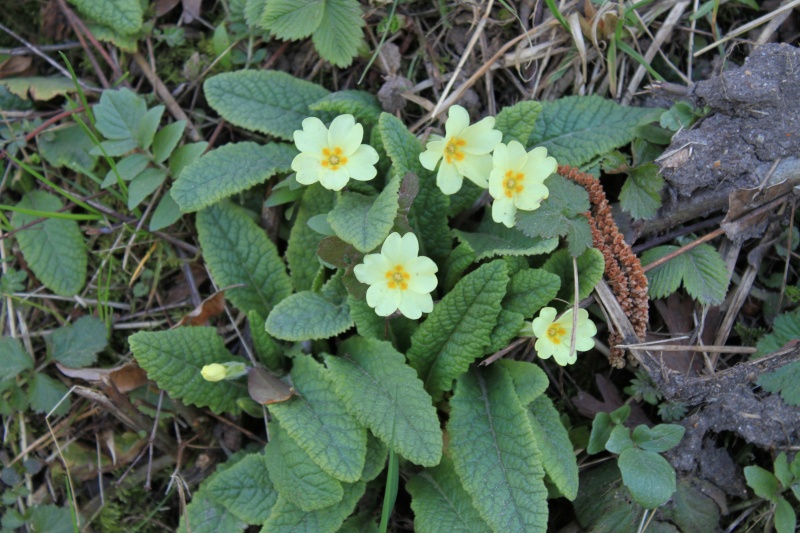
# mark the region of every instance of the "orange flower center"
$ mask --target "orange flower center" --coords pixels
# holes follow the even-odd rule
[[[546,334],[549,340],[554,344],[559,344],[562,342],[562,338],[567,334],[566,330],[558,324],[553,324],[547,328]]]
[[[328,148],[323,148],[322,152],[323,156],[321,163],[323,167],[328,168],[335,171],[347,164],[348,158],[342,155],[342,150],[340,147],[336,147],[332,150]]]
[[[462,161],[465,156],[462,148],[466,145],[466,141],[462,139],[454,137],[447,142],[444,151],[444,158],[448,164],[452,164],[453,160]]]
[[[513,170],[508,170],[505,175],[503,182],[504,193],[506,197],[510,198],[517,194],[521,193],[524,189],[523,183],[525,176],[521,173],[514,174]]]
[[[398,288],[403,291],[408,290],[408,281],[410,278],[410,274],[406,271],[402,265],[396,265],[394,268],[386,272],[385,276],[388,281],[388,287],[391,289],[396,289]]]

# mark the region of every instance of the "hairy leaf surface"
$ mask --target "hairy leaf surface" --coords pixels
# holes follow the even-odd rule
[[[246,456],[224,471],[215,473],[204,488],[210,498],[224,506],[239,519],[250,524],[258,524],[264,522],[269,516],[272,508],[278,498],[278,494],[270,479],[264,457],[261,453],[251,453]]]
[[[401,179],[394,177],[377,197],[373,197],[351,192],[342,193],[336,206],[328,215],[327,219],[337,236],[345,242],[351,244],[359,251],[365,253],[372,251],[384,241],[393,227],[398,208],[398,193]]]
[[[352,484],[343,484],[344,495],[340,502],[329,507],[306,513],[287,498],[283,496],[279,496],[278,500],[273,508],[270,516],[260,531],[263,533],[333,533],[337,531],[345,520],[353,511],[358,501],[364,494],[367,485],[362,481]]]
[[[294,341],[314,340],[329,338],[342,333],[354,325],[352,320],[347,302],[347,293],[341,281],[341,274],[329,280],[321,292],[303,291],[290,296],[277,305],[269,315],[265,325],[266,331],[280,340]]]
[[[503,142],[508,143],[512,140],[516,140],[528,149],[534,147],[527,144],[536,126],[536,122],[542,110],[542,103],[531,101],[523,101],[514,105],[505,107],[497,114],[496,119],[495,128],[503,133]]]
[[[578,492],[578,466],[568,432],[562,423],[558,412],[550,399],[544,395],[540,395],[530,404],[528,412],[530,421],[537,447],[541,453],[543,467],[548,477],[563,496],[570,500],[574,500]]]

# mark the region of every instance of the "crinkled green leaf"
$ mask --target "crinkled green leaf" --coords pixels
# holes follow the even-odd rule
[[[8,336],[0,337],[0,382],[13,379],[21,372],[33,368],[33,359],[24,349],[21,343],[18,339]]]
[[[530,237],[514,228],[508,228],[503,225],[495,223],[485,217],[477,232],[466,232],[459,230],[452,230],[454,234],[462,244],[466,244],[475,252],[477,260],[499,256],[521,256],[545,254],[554,250],[558,245],[558,239],[554,238],[546,239],[539,237]]]
[[[310,36],[319,26],[322,21],[325,11],[325,0],[271,0],[266,3],[260,19],[260,25],[271,32],[275,37],[285,40],[297,40]]]
[[[348,411],[345,405],[335,392],[327,371],[310,356],[302,355],[295,357],[291,375],[293,386],[299,392],[288,401],[271,405],[269,410],[275,418],[281,422],[281,426],[311,458],[321,468],[330,475],[342,481],[353,482],[361,478],[365,462],[367,432]]]
[[[247,391],[241,383],[227,380],[214,383],[206,381],[201,375],[201,369],[207,364],[235,361],[246,362],[230,353],[226,348],[223,340],[212,327],[184,327],[176,329],[158,332],[141,331],[129,337],[129,343],[134,356],[142,368],[146,370],[149,378],[155,382],[174,399],[180,399],[185,403],[209,408],[216,413],[228,412],[237,413],[241,410],[236,403],[238,398],[247,396]]]
[[[239,519],[250,524],[258,524],[264,522],[269,516],[278,496],[269,475],[263,454],[257,453],[250,453],[226,470],[214,474],[209,480],[205,489],[209,497],[225,507]]]
[[[506,347],[512,339],[518,336],[523,326],[525,318],[522,314],[502,308],[497,319],[497,323],[490,335],[490,344],[484,352],[488,354],[494,353]]]
[[[485,354],[484,350],[490,343],[490,335],[496,324],[508,281],[506,264],[501,260],[497,260],[482,266],[462,279],[439,303],[413,336],[411,347],[407,354],[409,362],[417,371],[427,390],[437,399],[445,392],[451,390],[453,380],[463,373],[476,358]]]
[[[681,254],[667,262],[647,272],[650,298],[663,298],[676,291],[682,281],[688,293],[702,304],[720,304],[724,299],[727,291],[728,281],[727,267],[716,249],[706,244],[702,244]],[[642,265],[646,265],[677,250],[678,246],[670,245],[656,247],[645,252],[641,256]]]
[[[476,261],[476,255],[472,248],[467,243],[462,243],[457,246],[453,250],[447,257],[444,270],[446,271],[443,289],[448,293],[463,276],[463,274],[472,263]]]
[[[162,163],[168,159],[175,149],[182,138],[186,125],[186,120],[180,120],[167,125],[156,133],[152,145],[152,152],[156,163]]]
[[[449,200],[448,217],[455,218],[463,212],[473,207],[483,195],[489,193],[483,188],[478,186],[468,179],[463,181],[462,187],[454,194],[448,196]],[[483,220],[487,220],[486,216]]]
[[[351,295],[348,300],[348,304],[350,307],[351,317],[353,318],[358,334],[364,337],[376,339],[383,339],[386,321],[384,317],[377,315],[374,310],[367,304],[366,300],[357,300]]]
[[[136,140],[139,126],[147,111],[146,105],[143,99],[128,89],[124,88],[116,90],[104,90],[99,102],[93,109],[96,120],[96,128],[107,140]]]
[[[312,38],[315,46],[321,57],[337,67],[348,67],[356,55],[359,46],[363,41],[363,33],[361,29],[364,25],[360,3],[356,0],[325,0],[325,6],[322,19]]]
[[[682,438],[685,432],[685,427],[675,424],[659,424],[651,428],[643,424],[636,427],[632,433],[632,439],[641,449],[657,452],[664,452],[678,445]]]
[[[71,403],[69,398],[64,398],[70,390],[62,383],[52,378],[41,372],[37,372],[33,374],[29,383],[28,392],[30,407],[35,413],[48,414],[56,405],[60,406],[53,412],[57,415],[62,415],[68,412]]]
[[[552,102],[542,102],[542,111],[538,118],[535,129],[527,142],[528,147],[541,146],[547,147],[549,155],[556,158],[559,164],[579,166],[600,155],[631,142],[639,125],[658,120],[664,109],[625,107],[599,96],[568,96]]]
[[[226,297],[242,311],[255,310],[266,317],[275,306],[292,292],[291,282],[275,246],[243,209],[231,203],[221,202],[198,212],[196,222],[199,239],[205,260],[218,286],[245,284],[244,288],[234,288],[226,291]]]
[[[128,35],[138,32],[142,28],[143,18],[142,4],[137,0],[69,0],[72,4],[76,6],[82,14],[95,21],[112,28],[123,34]]]
[[[167,174],[165,170],[157,168],[147,168],[133,179],[128,187],[128,208],[132,210],[138,206],[143,200],[160,187],[166,178]]]
[[[238,518],[236,514],[220,503],[217,502],[202,488],[193,494],[192,500],[186,508],[185,513],[181,513],[178,533],[239,533],[245,530],[247,524]],[[188,528],[186,523],[188,517]]]
[[[171,195],[170,191],[166,191],[162,196],[158,205],[151,216],[150,221],[149,228],[151,232],[158,231],[171,225],[179,220],[183,214]]]
[[[105,322],[93,316],[84,316],[76,320],[74,324],[65,326],[55,330],[49,339],[52,350],[51,355],[52,359],[68,367],[77,368],[88,366],[96,362],[98,352],[102,351],[107,345],[107,332]]]
[[[657,453],[640,449],[634,446],[623,451],[619,456],[617,462],[625,485],[629,490],[634,500],[647,509],[654,509],[667,502],[676,489],[676,475],[674,470],[667,460]]]
[[[327,219],[339,238],[352,245],[360,252],[367,253],[378,247],[386,238],[393,227],[398,208],[398,192],[400,184],[399,178],[393,177],[377,197],[366,196],[353,192],[343,192],[336,206],[328,215]]]
[[[519,313],[530,320],[535,313],[552,301],[558,293],[561,286],[561,280],[559,276],[544,269],[524,269],[511,276],[506,295],[502,302],[503,308]]]
[[[309,106],[310,110],[327,112],[335,115],[342,114],[350,114],[354,116],[357,121],[365,125],[370,126],[377,124],[382,110],[381,106],[377,98],[369,92],[357,90],[341,90],[330,94]]]
[[[255,353],[259,361],[272,371],[276,371],[281,368],[281,364],[283,359],[283,348],[266,332],[264,327],[265,321],[264,317],[254,310],[252,310],[247,313]]]
[[[318,184],[314,184],[306,189],[298,207],[295,221],[290,232],[286,254],[292,281],[296,290],[298,291],[311,289],[313,280],[320,267],[316,254],[318,245],[324,236],[313,230],[308,224],[309,219],[316,215],[327,213],[334,206],[334,193]]]
[[[337,531],[345,520],[353,511],[357,503],[365,492],[366,484],[362,481],[352,484],[343,484],[344,495],[341,501],[333,506],[307,513],[303,511],[286,497],[280,496],[272,511],[270,516],[261,530],[262,533],[333,533]]]
[[[486,372],[474,370],[459,377],[451,402],[451,411],[448,426],[450,438],[449,450],[457,473],[480,515],[494,531],[517,532],[546,531],[548,518],[547,493],[543,480],[544,472],[527,412],[515,392],[512,378],[504,368],[492,365]]]
[[[640,517],[643,511],[639,505],[631,501],[629,493],[622,483],[619,470],[614,461],[608,461],[598,467],[582,470],[580,478],[579,494],[574,503],[575,514],[579,524],[589,531],[624,532],[635,531],[640,523]]]
[[[542,103],[531,101],[523,101],[514,105],[503,108],[496,116],[495,128],[503,133],[503,142],[508,143],[512,140],[516,140],[524,146],[528,147],[528,141],[535,128],[537,119],[542,111]]]
[[[563,496],[570,500],[574,500],[578,492],[578,465],[567,430],[562,423],[558,412],[550,399],[544,395],[540,395],[530,404],[528,412],[537,447],[542,454],[542,464],[549,479],[556,487]]]
[[[592,245],[592,239],[590,227],[584,213],[589,211],[590,206],[586,190],[581,186],[566,179],[559,175],[554,174],[547,178],[544,183],[548,187],[550,194],[535,211],[517,211],[517,228],[530,237],[540,237],[546,239],[557,237],[566,237],[569,244],[569,251],[574,256],[580,255],[584,250]]]
[[[494,363],[502,367],[508,372],[512,379],[516,393],[523,406],[527,406],[545,392],[549,384],[547,376],[538,366],[530,362],[507,359],[503,359]]]
[[[419,178],[419,190],[408,213],[408,220],[415,233],[419,237],[420,253],[435,260],[445,258],[451,248],[451,240],[447,219],[448,197],[442,194],[436,185],[434,175],[420,164],[419,157],[422,147],[416,138],[399,119],[387,113],[381,113],[377,129],[384,149],[391,160],[394,175],[402,177],[409,172],[414,173]]]
[[[412,498],[411,505],[414,515],[414,530],[420,533],[487,533],[491,531],[473,505],[470,496],[463,487],[448,456],[444,456],[440,464],[432,469],[426,469],[408,479],[406,487]]]
[[[94,170],[98,157],[89,154],[94,145],[92,140],[78,124],[69,124],[47,132],[39,136],[37,142],[41,156],[51,165],[57,167],[65,167],[78,172],[82,172]]]
[[[118,31],[113,27],[102,24],[87,21],[86,28],[98,41],[111,43],[121,51],[129,53],[136,53],[138,49],[137,45],[138,41],[138,34],[124,34]]]
[[[184,168],[198,159],[202,156],[208,146],[208,142],[204,142],[191,143],[185,144],[174,150],[170,156],[168,165],[173,179],[178,179],[182,173]]]
[[[633,169],[623,186],[619,196],[620,204],[623,211],[630,213],[633,218],[637,220],[653,218],[662,204],[660,193],[664,185],[664,180],[659,173],[658,165],[651,163]]]
[[[49,219],[23,230],[16,232],[15,236],[28,266],[44,285],[58,295],[69,297],[76,295],[83,288],[86,278],[88,258],[86,247],[77,221],[60,219]],[[18,208],[49,212],[56,212],[64,206],[59,198],[40,190],[27,193],[17,205]],[[16,229],[38,220],[38,216],[15,212],[11,219],[11,226]]]
[[[793,406],[800,406],[800,365],[800,361],[796,361],[783,366],[772,372],[760,376],[757,382],[764,390],[774,393],[779,393],[786,403]]]
[[[278,425],[270,423],[270,441],[264,452],[264,460],[269,471],[270,478],[281,497],[286,498],[293,502],[305,512],[315,511],[335,504],[342,500],[343,494],[341,483],[323,471],[295,441]]]
[[[605,263],[602,253],[594,248],[589,248],[576,258],[578,270],[579,294],[579,299],[587,298],[604,274]],[[562,280],[556,297],[571,303],[574,299],[574,276],[573,257],[565,250],[559,250],[550,256],[541,269],[559,276]]]
[[[373,515],[373,513],[367,510],[354,515],[347,518],[337,533],[379,533],[378,526]]]
[[[315,340],[329,338],[342,333],[354,325],[350,315],[346,291],[339,275],[331,279],[325,286],[322,292],[303,291],[290,296],[277,305],[268,316],[265,326],[267,332],[274,337],[282,340],[293,341]]]
[[[309,105],[327,95],[328,91],[320,86],[279,71],[242,70],[235,72],[218,74],[205,81],[204,89],[209,105],[231,124],[251,130],[270,135],[289,141],[293,141],[293,131],[302,129],[301,123],[306,117],[318,115],[309,111]]]
[[[367,450],[364,467],[361,476],[361,480],[368,482],[376,478],[383,470],[386,464],[388,452],[388,447],[380,440],[371,433],[367,431]]]
[[[262,145],[251,142],[240,142],[228,144],[214,150],[187,166],[172,186],[172,196],[184,212],[193,212],[213,204],[220,200],[264,182],[276,174],[290,172],[292,160],[298,151],[292,146],[282,143],[270,143]]]
[[[393,450],[412,462],[424,466],[434,466],[440,462],[442,450],[442,435],[437,415],[430,396],[424,390],[422,384],[413,370],[405,364],[404,357],[387,342],[357,337],[352,337],[340,345],[340,357],[328,356],[324,360],[330,370],[336,392],[352,415]]]

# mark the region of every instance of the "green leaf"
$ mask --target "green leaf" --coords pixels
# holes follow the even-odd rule
[[[246,213],[243,209],[231,203],[222,202],[198,212],[196,225],[205,260],[218,286],[243,284],[247,287],[226,290],[226,297],[244,312],[255,310],[266,317],[275,306],[292,292],[291,282],[274,244]]]
[[[779,350],[787,343],[796,338],[800,338],[800,309],[778,315],[774,320],[772,333],[764,336],[759,340],[756,346],[758,350],[757,355],[765,355]],[[792,366],[791,364],[786,366]]]
[[[30,407],[35,413],[47,414],[60,402],[59,407],[53,412],[58,415],[63,415],[69,411],[70,403],[69,398],[64,398],[70,390],[59,381],[53,379],[41,372],[33,373],[29,384],[28,393],[30,403]]]
[[[17,77],[0,79],[0,86],[5,86],[9,92],[19,97],[24,100],[48,101],[55,97],[75,92],[76,88],[74,82],[68,77],[58,75],[53,76],[43,76]]]
[[[269,516],[278,496],[269,475],[263,455],[259,453],[251,453],[246,456],[224,471],[215,473],[204,488],[210,498],[222,505],[241,520],[250,524],[256,524],[264,522]]]
[[[506,295],[502,302],[503,308],[516,312],[527,318],[533,317],[535,313],[554,299],[558,293],[562,282],[559,276],[544,269],[524,269],[513,275],[508,286]]]
[[[322,21],[325,11],[325,0],[270,0],[266,5],[261,16],[260,23],[263,28],[269,30],[277,38],[285,40],[296,40],[308,37],[317,29]]]
[[[281,368],[281,363],[283,359],[283,348],[264,330],[265,319],[256,310],[252,310],[247,313],[251,334],[253,341],[253,347],[259,361],[272,371],[276,371]]]
[[[645,425],[640,425],[635,428],[632,434],[633,442],[642,449],[655,452],[664,452],[678,445],[685,432],[685,427],[675,424],[660,424],[653,427],[652,429]]]
[[[326,356],[325,361],[331,373],[337,395],[341,398],[350,413],[392,449],[413,463],[425,466],[434,466],[440,462],[442,451],[442,434],[436,412],[431,400],[413,370],[405,364],[403,355],[396,351],[388,342],[352,336],[339,347],[340,357]]]
[[[516,393],[523,406],[527,406],[543,394],[549,385],[549,381],[545,373],[535,364],[523,361],[519,361],[508,359],[503,359],[495,363],[505,369],[512,378]]]
[[[308,513],[303,511],[286,497],[280,496],[272,511],[270,516],[261,530],[262,533],[333,533],[337,531],[345,520],[353,511],[357,503],[364,493],[367,486],[363,481],[352,484],[343,484],[344,495],[341,502],[329,507]]]
[[[268,316],[265,326],[267,332],[278,339],[290,341],[299,341],[323,339],[329,338],[344,332],[355,324],[350,316],[346,290],[341,281],[341,274],[327,282],[321,293],[305,291],[291,295],[276,306]]]
[[[592,245],[592,239],[590,227],[584,213],[589,211],[590,206],[586,190],[579,185],[566,179],[559,175],[555,174],[547,178],[544,183],[549,188],[549,195],[536,211],[517,211],[517,228],[530,237],[538,237],[546,239],[557,237],[566,237],[569,244],[569,251],[574,256],[580,255],[584,250]]]
[[[136,140],[139,125],[147,112],[145,101],[127,88],[116,90],[107,90],[103,91],[100,101],[93,109],[96,119],[96,129],[108,140]]]
[[[378,316],[373,309],[367,304],[366,300],[358,300],[351,296],[348,299],[348,304],[350,308],[351,317],[353,318],[358,334],[364,337],[376,339],[383,339],[386,323],[385,317]]]
[[[443,288],[444,292],[449,292],[452,288],[463,276],[463,274],[467,269],[476,259],[476,254],[468,244],[459,244],[447,257],[444,269],[446,273]]]
[[[357,121],[365,125],[370,126],[377,124],[382,110],[381,106],[377,98],[369,92],[356,90],[341,90],[330,94],[309,106],[310,110],[327,112],[335,115],[342,114],[350,114],[354,116]]]
[[[289,141],[293,141],[293,131],[302,129],[301,123],[305,118],[317,115],[309,111],[309,105],[327,95],[328,91],[318,85],[291,76],[283,72],[243,70],[235,72],[219,74],[208,79],[204,84],[204,91],[209,104],[223,118],[234,125],[280,138]]]
[[[524,324],[525,318],[522,314],[502,308],[497,319],[497,323],[490,335],[490,344],[485,350],[485,354],[492,354],[506,347],[512,339],[518,336]]]
[[[550,399],[544,395],[539,395],[531,404],[528,411],[529,418],[535,439],[536,445],[542,455],[542,464],[548,477],[563,496],[570,500],[574,500],[578,492],[578,465],[567,430],[562,423],[558,412]]]
[[[616,425],[612,430],[608,439],[605,445],[606,450],[615,454],[620,454],[625,450],[635,446],[631,438],[631,430],[623,425]]]
[[[414,529],[419,533],[487,533],[491,531],[472,504],[470,496],[463,488],[449,457],[444,456],[440,464],[434,468],[425,470],[411,477],[405,486],[412,498],[411,505],[414,514]]]
[[[611,418],[609,414],[604,412],[597,412],[592,423],[592,428],[587,449],[587,453],[591,455],[599,453],[605,450],[606,444],[611,435],[612,430],[614,426]]]
[[[664,109],[623,107],[610,100],[597,96],[568,96],[552,102],[542,102],[542,111],[538,118],[535,129],[526,146],[543,146],[547,148],[549,155],[555,157],[560,164],[579,166],[600,155],[631,142],[636,134],[636,126],[658,120]]]
[[[75,529],[74,523],[70,509],[49,504],[36,504],[30,510],[30,518],[28,522],[31,531],[53,533],[74,533]]]
[[[28,266],[42,283],[56,294],[67,297],[75,296],[83,287],[85,282],[88,259],[86,247],[78,223],[72,220],[56,219],[49,219],[14,234]],[[27,193],[17,205],[19,208],[53,213],[64,207],[60,199],[40,190]],[[39,219],[41,217],[15,212],[11,220],[12,227],[18,229]]]
[[[784,497],[778,497],[775,510],[774,518],[775,528],[778,533],[792,533],[796,530],[797,520],[796,514],[791,504]]]
[[[163,194],[158,205],[151,216],[149,227],[151,232],[159,231],[171,225],[180,219],[183,214],[175,201],[169,191]]]
[[[579,299],[586,299],[604,274],[605,262],[602,253],[594,248],[589,248],[576,258],[578,269]],[[572,258],[566,250],[559,250],[550,256],[541,269],[560,276],[561,282],[557,297],[567,302],[572,302],[574,298],[574,271]]]
[[[152,152],[156,163],[162,163],[169,158],[182,138],[186,125],[186,120],[181,120],[170,124],[161,129],[155,136],[152,147]]]
[[[98,352],[102,351],[107,345],[107,332],[105,323],[98,318],[91,316],[83,316],[75,321],[74,325],[68,325],[55,330],[49,340],[52,348],[51,358],[68,367],[77,368],[88,366],[96,362]]]
[[[178,533],[217,533],[221,532],[230,533],[238,533],[244,531],[247,525],[225,506],[213,500],[205,490],[202,488],[194,494],[192,500],[181,515]],[[188,528],[186,523],[188,517]]]
[[[147,111],[140,122],[136,134],[137,145],[144,150],[149,150],[151,146],[165,108],[162,104]]]
[[[660,511],[671,521],[679,527],[680,531],[713,531],[718,528],[720,513],[718,505],[699,488],[694,486],[690,480],[678,480],[676,491],[669,505],[661,508]]]
[[[692,297],[701,303],[713,305],[720,304],[724,299],[727,291],[728,281],[728,274],[726,264],[715,249],[711,245],[702,244],[692,249],[688,250],[667,262],[647,272],[647,276],[649,284],[649,293],[651,298],[664,298],[677,290],[681,282]],[[677,250],[678,246],[668,245],[654,248],[643,253],[641,259],[644,266]]]
[[[796,361],[783,366],[772,372],[760,375],[757,382],[764,390],[774,393],[779,393],[786,403],[793,406],[800,406],[800,388],[797,383],[800,383],[800,361]]]
[[[128,208],[132,210],[136,208],[143,200],[161,186],[165,179],[167,174],[165,170],[156,168],[147,168],[132,180],[128,188]]]
[[[386,464],[388,452],[388,447],[380,440],[371,433],[367,432],[367,452],[364,467],[361,476],[361,480],[368,482],[376,478],[383,470]]]
[[[462,279],[440,302],[412,337],[410,349],[407,354],[409,362],[417,371],[427,390],[437,399],[445,392],[452,389],[452,381],[465,371],[476,358],[485,354],[484,350],[490,343],[490,335],[495,326],[508,280],[506,264],[501,260],[497,260],[482,266]]]
[[[240,383],[233,381],[207,382],[200,374],[202,367],[209,364],[236,361],[246,362],[229,352],[226,348],[223,340],[212,327],[184,327],[176,329],[158,332],[139,332],[129,337],[129,343],[134,356],[142,368],[146,370],[149,378],[154,381],[173,398],[200,407],[208,407],[215,413],[229,412],[237,414],[240,410],[236,402],[238,398],[248,396],[245,387]]]
[[[384,241],[393,227],[398,208],[398,194],[400,183],[399,178],[393,177],[377,197],[371,197],[352,192],[343,192],[336,206],[328,215],[327,219],[339,238],[352,245],[361,252],[366,253],[372,251]]]
[[[450,249],[451,240],[447,218],[447,211],[449,200],[436,186],[433,174],[422,167],[419,158],[422,148],[419,142],[400,120],[387,113],[381,113],[377,130],[384,148],[392,163],[393,175],[401,177],[410,172],[415,174],[419,179],[419,189],[408,214],[408,220],[415,233],[419,238],[420,254],[430,257],[435,260],[446,257]]]
[[[91,171],[96,167],[97,158],[89,153],[94,145],[93,141],[78,124],[70,124],[47,132],[39,136],[37,143],[42,157],[51,165],[57,167],[66,167],[77,172]]]
[[[18,339],[8,336],[4,336],[0,338],[0,382],[10,380],[16,377],[20,372],[33,368],[33,359],[24,349],[21,343]]]
[[[82,14],[99,23],[112,28],[125,35],[134,34],[142,28],[143,16],[142,4],[137,0],[69,0],[72,4],[76,6]]]
[[[553,251],[558,245],[558,239],[554,238],[546,239],[539,237],[529,237],[514,228],[508,228],[485,217],[477,232],[471,233],[453,229],[453,234],[458,238],[459,242],[468,246],[475,252],[477,260],[499,256],[523,256],[544,254]]]
[[[775,459],[774,464],[774,474],[784,488],[791,486],[794,477],[791,472],[786,453],[782,451]]]
[[[528,141],[534,131],[537,119],[542,111],[542,103],[531,101],[523,101],[514,105],[503,108],[496,116],[495,128],[503,133],[503,142],[508,143],[512,140],[516,140],[524,146],[528,146]]]
[[[281,424],[281,426],[311,458],[317,465],[330,475],[342,481],[353,482],[360,479],[364,468],[367,438],[367,432],[348,412],[346,406],[334,391],[334,387],[326,370],[310,356],[303,355],[295,357],[292,372],[292,383],[298,393],[288,401],[271,405],[269,410]]]
[[[186,144],[174,150],[169,159],[169,167],[171,175],[174,179],[178,179],[182,173],[183,169],[190,164],[200,158],[208,146],[208,142],[201,142]]]
[[[654,509],[666,503],[676,490],[676,477],[674,469],[663,457],[653,452],[632,447],[625,450],[619,455],[618,464],[624,484],[629,490],[634,500],[647,509]]]
[[[335,479],[322,470],[294,440],[278,425],[271,423],[270,428],[271,439],[264,452],[264,458],[272,481],[280,496],[293,502],[305,512],[309,512],[331,506],[342,500],[343,492],[341,484]]]
[[[757,496],[775,502],[778,495],[779,483],[778,479],[770,472],[758,466],[749,466],[744,468],[744,474],[746,479],[747,485],[751,487]]]
[[[612,462],[606,462],[597,467],[584,469],[581,473],[579,492],[574,504],[575,513],[578,523],[588,531],[618,533],[637,531],[643,511],[640,506],[631,501],[629,492],[622,484],[621,476],[617,465]],[[691,527],[688,531],[695,531]]]
[[[286,255],[293,285],[297,291],[310,290],[315,276],[320,267],[316,254],[317,248],[323,236],[308,226],[308,222],[311,217],[328,212],[334,205],[334,193],[318,184],[315,184],[305,189],[297,211],[296,219],[290,231]]]
[[[140,153],[134,153],[123,158],[115,164],[116,172],[112,168],[108,171],[101,185],[103,189],[107,188],[118,183],[117,174],[124,181],[131,181],[148,167],[149,161],[148,157]]]
[[[515,393],[512,378],[502,367],[492,365],[486,373],[473,371],[459,377],[451,403],[451,411],[448,427],[450,438],[449,448],[457,474],[481,516],[494,531],[513,532],[545,531],[547,527],[547,491],[543,483],[544,471],[526,410]]]
[[[357,0],[325,0],[325,7],[322,19],[312,38],[315,46],[321,57],[337,67],[348,67],[356,55],[359,46],[363,41],[363,33],[361,29],[365,23],[363,19],[360,5]]]
[[[265,182],[276,174],[290,172],[292,159],[298,153],[293,146],[282,143],[269,143],[263,146],[252,142],[241,142],[228,144],[209,152],[204,156],[185,167],[172,187],[172,195],[184,213],[196,211],[211,205],[225,198]]]
[[[649,219],[653,218],[662,204],[660,193],[664,185],[664,180],[659,173],[658,165],[652,163],[634,168],[621,190],[619,198],[622,210],[629,213],[635,220]]]

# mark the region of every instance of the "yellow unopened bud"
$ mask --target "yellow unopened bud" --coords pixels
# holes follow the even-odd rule
[[[227,374],[227,369],[223,364],[213,363],[215,364],[206,365],[202,368],[201,373],[202,377],[206,380],[211,382],[215,382],[220,381],[226,378]]]

